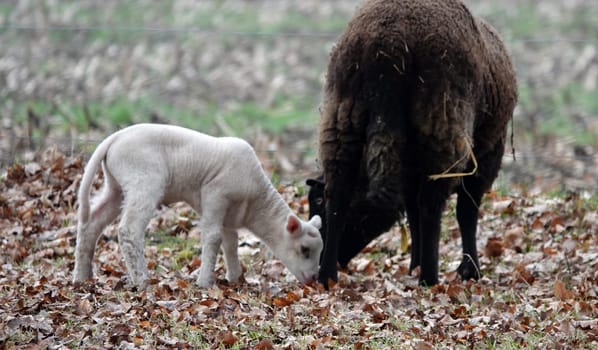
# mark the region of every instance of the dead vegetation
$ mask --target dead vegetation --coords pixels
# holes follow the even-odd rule
[[[199,265],[196,215],[184,204],[162,209],[149,228],[146,256],[153,275],[153,283],[146,292],[138,293],[127,288],[124,264],[117,247],[114,227],[110,227],[100,239],[96,256],[97,280],[76,288],[71,283],[75,230],[73,219],[76,186],[83,170],[81,159],[68,157],[49,149],[39,161],[11,166],[1,177],[0,188],[0,335],[1,348],[174,348],[291,349],[351,348],[356,349],[415,348],[594,348],[598,345],[598,209],[595,196],[573,193],[551,198],[515,191],[508,198],[493,191],[482,206],[478,244],[484,253],[480,258],[484,276],[478,283],[460,282],[454,271],[460,259],[460,240],[456,224],[449,214],[445,216],[441,246],[441,284],[431,289],[418,287],[416,277],[408,275],[409,256],[402,248],[399,227],[377,239],[341,273],[339,285],[327,293],[313,286],[300,286],[279,261],[266,259],[264,247],[249,235],[241,239],[240,250],[245,271],[245,281],[237,285],[226,285],[222,261],[217,265],[218,283],[216,288],[205,290],[197,288],[186,276]],[[296,186],[279,188],[292,208],[301,215],[306,214],[306,199]]]

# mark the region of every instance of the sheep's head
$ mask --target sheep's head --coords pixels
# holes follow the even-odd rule
[[[339,243],[338,260],[342,267],[346,267],[351,259],[356,255],[368,244],[370,240],[364,240],[363,236],[358,226],[354,224],[354,220],[349,220],[346,228]],[[310,188],[308,193],[309,213],[310,218],[317,216],[321,218],[322,223],[320,231],[324,242],[326,241],[327,226],[325,198],[325,184],[323,180],[323,176],[319,176],[314,179],[307,179],[306,183]]]
[[[338,247],[338,261],[342,267],[346,267],[351,259],[354,257],[374,239],[382,233],[387,231],[403,214],[404,211],[402,203],[398,203],[400,209],[393,205],[386,205],[378,200],[368,200],[362,187],[358,187],[355,191],[354,198],[350,206],[348,211],[345,229],[340,239]],[[321,232],[324,242],[326,242],[326,233],[327,222],[326,217],[325,184],[322,175],[314,179],[307,179],[306,183],[310,188],[308,193],[309,213],[310,217],[318,216],[322,218]]]
[[[324,194],[325,184],[321,175],[315,179],[307,179],[306,183],[310,188],[308,193],[309,213],[310,218],[316,215],[318,215],[325,221],[326,212]],[[323,235],[326,232],[322,232]],[[325,227],[325,225],[322,226]]]

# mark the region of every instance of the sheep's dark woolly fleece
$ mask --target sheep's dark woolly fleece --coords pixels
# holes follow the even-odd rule
[[[319,131],[319,156],[323,171],[323,186],[312,187],[312,201],[323,193],[326,202],[318,210],[325,211],[326,225],[322,230],[325,243],[318,280],[327,287],[330,279],[337,281],[337,261],[344,265],[371,240],[387,230],[406,212],[411,232],[411,270],[420,265],[420,284],[431,285],[438,283],[438,251],[441,215],[450,193],[458,192],[457,217],[463,241],[463,259],[457,271],[463,279],[480,278],[480,272],[475,239],[479,206],[484,193],[489,190],[499,170],[505,146],[506,130],[517,100],[516,80],[509,56],[499,36],[490,25],[472,15],[463,3],[457,0],[371,0],[365,2],[345,29],[332,52],[327,74]],[[474,171],[470,176],[454,176],[432,180],[429,175],[445,173],[454,174]]]

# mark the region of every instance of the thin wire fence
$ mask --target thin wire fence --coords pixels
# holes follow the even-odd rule
[[[112,26],[96,25],[92,26],[82,25],[52,25],[46,26],[15,24],[0,25],[0,31],[35,32],[97,32],[120,33],[136,33],[134,32],[149,34],[175,34],[179,35],[188,34],[198,34],[208,36],[220,36],[255,37],[259,38],[266,37],[281,37],[314,38],[333,39],[337,38],[340,32],[326,32],[304,31],[283,32],[279,31],[275,32],[261,31],[231,31],[207,29],[193,26],[176,27],[158,26]],[[532,37],[517,37],[504,39],[510,42],[517,42],[529,44],[580,43],[591,43],[598,44],[598,38]]]
[[[181,36],[189,34],[207,36],[253,38],[260,40],[264,38],[297,38],[305,40],[321,39],[326,40],[335,40],[341,32],[297,31],[279,31],[275,32],[261,31],[245,31],[208,29],[194,26],[128,26],[118,25],[114,26],[100,25],[38,25],[16,24],[0,24],[0,33],[9,31],[26,33],[67,32],[77,33],[84,32],[125,33],[140,33],[144,35],[164,35]],[[65,146],[69,143],[71,152],[79,152],[83,149],[98,144],[102,139],[79,137],[72,138],[66,137],[59,138],[39,136],[33,138],[25,136],[13,136],[13,142],[21,144],[39,144],[43,141],[47,144],[61,144]],[[549,45],[557,43],[586,44],[598,44],[598,39],[594,38],[537,37],[511,37],[504,40],[515,43]],[[515,154],[516,158],[525,160],[529,159],[546,160],[576,160],[596,163],[598,159],[598,154],[558,155],[516,151]],[[308,148],[286,149],[291,152],[306,153],[313,153],[314,149]],[[1,155],[0,163],[11,162],[14,157],[9,155]],[[279,151],[275,149],[259,149],[255,152],[262,153],[273,153]],[[553,141],[559,143],[569,144],[570,140],[561,138]],[[505,153],[505,158],[512,158],[510,147]]]
[[[86,153],[82,150],[91,150],[100,143],[104,139],[93,137],[83,137],[79,136],[71,137],[58,137],[36,136],[31,137],[15,135],[11,137],[12,141],[17,144],[27,145],[34,144],[40,145],[42,141],[47,145],[57,145],[70,149],[71,155]],[[563,160],[598,161],[598,154],[557,155],[553,154],[538,152],[521,151],[517,150],[517,145],[515,145],[515,159],[522,159]],[[286,152],[308,154],[314,152],[313,147],[293,146],[284,146]],[[258,147],[254,150],[258,153],[262,153],[266,154],[280,152],[279,148],[277,146],[264,148]],[[508,143],[503,158],[508,159],[512,159],[511,147]],[[568,144],[572,143],[569,138],[560,138],[554,140],[555,143]],[[1,160],[6,161],[11,158],[2,156]]]

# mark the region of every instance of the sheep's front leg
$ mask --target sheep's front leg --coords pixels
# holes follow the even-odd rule
[[[225,229],[223,232],[223,237],[222,246],[224,255],[224,259],[226,264],[227,270],[226,277],[229,282],[237,283],[242,274],[242,267],[238,255],[238,234],[236,230]]]
[[[318,280],[327,290],[329,285],[329,280],[338,281],[338,276],[337,265],[339,244],[340,238],[345,229],[346,223],[345,221],[349,198],[346,193],[350,193],[351,191],[341,177],[331,181],[332,185],[327,187],[332,188],[327,192],[326,212],[327,230],[326,239],[324,246],[323,254],[320,263],[320,268],[318,276]],[[345,191],[339,190],[336,186],[345,189]]]
[[[345,231],[348,207],[353,194],[363,153],[365,120],[362,115],[364,111],[364,104],[359,100],[352,97],[339,97],[335,92],[326,97],[327,102],[323,108],[322,123],[320,135],[320,155],[324,171],[326,207],[326,231],[323,253],[320,265],[318,280],[327,290],[329,280],[338,281],[337,262],[340,237]]]

